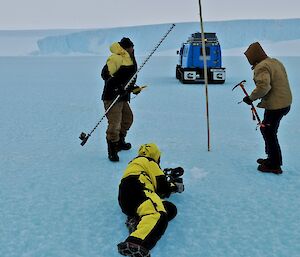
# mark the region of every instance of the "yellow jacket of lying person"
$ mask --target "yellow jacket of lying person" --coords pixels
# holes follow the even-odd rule
[[[174,189],[159,166],[160,158],[160,152],[158,148],[155,144],[151,143],[142,145],[138,152],[138,156],[129,163],[120,182],[118,200],[123,213],[130,217],[137,217],[139,221],[137,229],[130,234],[126,241],[140,245],[148,250],[152,249],[167,228],[168,222],[176,216],[177,210],[176,206],[170,202],[161,200],[165,197],[168,197]]]

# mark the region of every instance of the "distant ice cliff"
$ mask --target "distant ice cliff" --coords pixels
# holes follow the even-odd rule
[[[157,25],[150,25],[126,27],[84,30],[70,30],[18,31],[10,32],[0,31],[0,55],[101,55],[106,56],[110,54],[109,47],[112,42],[118,41],[123,37],[130,37],[135,44],[135,51],[136,55],[144,55],[149,53],[160,40],[171,24],[161,24]],[[216,32],[220,41],[223,52],[232,55],[242,52],[249,44],[255,41],[262,41],[266,44],[277,44],[277,47],[283,55],[300,55],[300,19],[286,19],[284,20],[241,20],[210,22],[204,24],[205,31],[210,32]],[[200,30],[200,26],[198,22],[191,22],[187,23],[178,23],[174,29],[163,43],[155,54],[164,55],[176,55],[176,52],[191,34]],[[287,41],[287,45],[282,43]]]
[[[163,24],[159,25],[153,25],[94,30],[78,32],[60,36],[51,36],[37,41],[40,55],[60,53],[58,54],[90,54],[105,55],[109,54],[109,46],[112,42],[120,40],[123,36],[130,37],[136,45],[135,50],[138,55],[144,54],[150,51],[161,38],[171,24]],[[300,39],[300,19],[288,19],[286,20],[244,20],[212,22],[205,23],[205,30],[209,32],[216,32],[221,43],[223,49],[227,49],[244,47],[255,41],[276,42]],[[158,52],[170,52],[167,50],[178,49],[183,41],[184,43],[190,34],[200,30],[199,22],[193,22],[191,23],[179,23],[161,46]]]

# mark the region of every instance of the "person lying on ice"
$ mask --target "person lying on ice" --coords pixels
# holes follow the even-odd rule
[[[177,213],[177,208],[173,203],[161,199],[168,197],[174,192],[182,193],[184,190],[183,180],[179,177],[183,174],[183,169],[180,167],[173,169],[166,169],[163,171],[159,166],[161,152],[155,143],[148,143],[140,146],[137,157],[132,160],[128,165],[121,180],[119,187],[118,201],[123,213],[128,215],[127,224],[130,234],[125,241],[118,244],[118,249],[119,253],[126,256],[143,257],[150,257],[150,251],[165,232],[169,221],[173,219]],[[170,170],[172,174],[167,174]]]

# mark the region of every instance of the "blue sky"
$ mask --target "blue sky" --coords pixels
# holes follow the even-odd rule
[[[151,0],[87,0],[83,1],[63,0],[28,0],[24,1],[14,0],[0,0],[0,29],[38,29],[61,28],[90,28],[113,27],[173,22],[198,21],[199,17],[199,9],[197,0]],[[265,0],[240,1],[236,0],[202,0],[203,18],[208,21],[221,20],[246,19],[274,19],[299,18],[300,1],[296,0],[287,0],[283,1]]]

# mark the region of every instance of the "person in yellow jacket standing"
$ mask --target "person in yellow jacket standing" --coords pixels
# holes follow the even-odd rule
[[[134,90],[135,94],[140,92],[139,87],[135,86],[136,78],[132,81],[131,85],[125,90],[126,85],[137,71],[137,65],[134,54],[134,45],[129,38],[123,37],[120,42],[115,42],[109,47],[112,54],[107,60],[106,64],[102,70],[101,75],[105,82],[102,98],[105,110],[107,110],[118,95],[120,95],[119,99],[113,106],[106,115],[108,122],[108,127],[106,131],[106,136],[108,147],[108,159],[114,162],[119,161],[118,151],[123,150],[128,150],[131,148],[131,144],[125,142],[125,137],[133,122],[133,114],[129,104],[130,98],[130,92]]]
[[[126,256],[141,257],[150,257],[150,251],[165,232],[169,221],[173,219],[177,213],[177,207],[169,201],[161,200],[166,197],[169,197],[172,192],[183,192],[184,188],[182,180],[170,181],[159,165],[160,161],[160,151],[155,143],[149,143],[141,146],[138,151],[138,156],[129,163],[125,171],[119,186],[119,192],[118,201],[123,213],[127,215],[128,217],[137,221],[136,227],[130,230],[130,235],[125,241],[118,244],[118,249],[119,253]],[[183,169],[179,167],[182,171],[181,176],[183,173]]]
[[[243,101],[250,105],[254,101],[261,98],[261,102],[257,106],[265,109],[263,123],[260,129],[265,142],[265,151],[267,155],[267,159],[260,158],[256,161],[259,163],[258,170],[262,172],[268,172],[276,174],[282,174],[282,158],[281,149],[277,137],[277,133],[281,119],[289,112],[292,101],[292,94],[290,88],[287,74],[284,65],[277,59],[268,57],[264,50],[257,41],[249,46],[245,53],[244,53],[248,60],[254,71],[254,80],[256,87],[249,96],[244,97]]]

